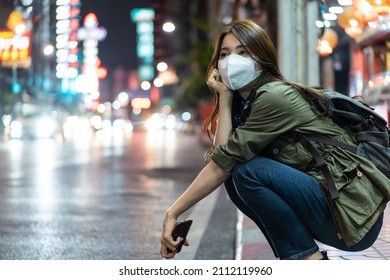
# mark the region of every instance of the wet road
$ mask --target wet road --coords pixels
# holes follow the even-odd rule
[[[159,242],[162,218],[166,209],[175,198],[182,193],[203,165],[202,161],[204,149],[198,144],[195,136],[172,131],[160,131],[151,132],[134,132],[128,135],[109,133],[98,138],[85,135],[77,139],[61,142],[50,139],[40,140],[16,140],[0,142],[0,259],[58,259],[62,260],[73,259],[79,260],[96,259],[161,259],[159,252]],[[188,259],[232,259],[234,255],[235,211],[226,198],[223,190],[219,190],[188,212],[183,218],[190,216],[195,219],[189,238],[192,245],[188,248],[184,248],[179,258]]]

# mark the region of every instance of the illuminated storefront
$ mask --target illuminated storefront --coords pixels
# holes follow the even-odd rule
[[[345,32],[350,38],[350,53],[351,63],[349,73],[349,86],[348,95],[353,96],[362,96],[369,105],[376,108],[374,109],[387,119],[389,115],[390,87],[390,18],[389,14],[390,8],[390,0],[355,0],[345,1],[337,0],[338,4],[342,6],[341,13],[337,15],[337,23]],[[337,1],[329,1],[333,3]]]

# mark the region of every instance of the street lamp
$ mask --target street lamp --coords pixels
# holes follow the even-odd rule
[[[49,56],[53,54],[54,53],[54,49],[53,45],[48,45],[44,47],[43,52],[45,56]]]
[[[50,44],[47,44],[43,49],[43,53],[46,58],[43,64],[43,89],[44,91],[48,91],[49,90],[51,86],[50,63],[50,57],[54,52],[54,46]]]
[[[163,79],[156,77],[158,78],[155,78],[153,82],[154,86],[156,86],[158,88],[163,86],[164,84],[164,83]]]
[[[171,22],[168,22],[164,23],[162,27],[163,31],[167,32],[168,33],[173,32],[175,29],[175,25]]]
[[[159,72],[162,72],[167,70],[168,68],[168,67],[167,63],[163,62],[159,62],[156,67]]]
[[[151,87],[151,85],[149,81],[143,81],[141,84],[141,88],[144,90],[149,90]]]

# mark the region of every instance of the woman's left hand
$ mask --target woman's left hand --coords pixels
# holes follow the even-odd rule
[[[162,257],[168,259],[173,258],[176,254],[176,248],[183,239],[183,238],[180,237],[175,241],[172,236],[172,233],[175,227],[177,220],[176,218],[170,217],[166,214],[163,224],[163,228],[161,240],[161,244],[160,253]],[[186,240],[184,244],[185,246],[189,245],[188,241]],[[170,252],[167,252],[169,248]]]

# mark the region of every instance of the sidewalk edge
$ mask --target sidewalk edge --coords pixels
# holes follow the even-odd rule
[[[244,216],[242,212],[238,210],[237,209],[237,214],[236,233],[235,260],[241,260],[242,258],[242,244],[243,224]]]

